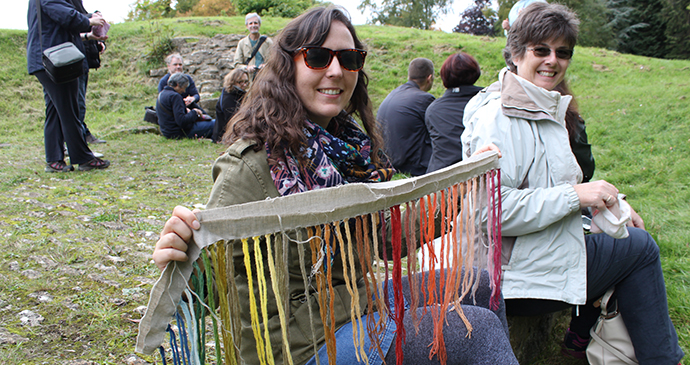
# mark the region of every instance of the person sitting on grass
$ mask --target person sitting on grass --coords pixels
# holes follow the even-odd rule
[[[189,85],[189,81],[186,75],[179,73],[173,73],[168,80],[168,84],[158,96],[156,107],[161,134],[168,138],[174,139],[183,138],[210,138],[214,129],[215,120],[208,121],[198,119],[202,118],[203,112],[199,108],[190,109],[186,107],[182,94]]]

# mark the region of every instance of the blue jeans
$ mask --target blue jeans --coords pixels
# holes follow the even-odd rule
[[[212,136],[213,130],[215,123],[215,119],[210,121],[199,121],[195,122],[189,132],[186,133],[188,138],[209,138]]]
[[[665,285],[661,266],[658,246],[648,232],[635,228],[628,228],[629,237],[624,239],[615,239],[605,234],[594,234],[585,236],[587,251],[587,304],[579,307],[579,316],[573,316],[570,326],[571,330],[584,337],[589,337],[589,330],[595,323],[601,311],[592,305],[611,287],[615,287],[614,298],[618,298],[618,307],[630,335],[639,364],[659,364],[677,365],[683,356],[675,329],[669,317]],[[571,306],[563,302],[532,299],[505,300],[509,315],[533,315],[566,309]]]
[[[480,284],[475,296],[469,296],[464,299],[462,307],[474,329],[470,338],[466,336],[467,332],[461,319],[454,311],[450,311],[446,316],[445,343],[448,356],[448,364],[470,364],[517,365],[517,361],[510,347],[505,309],[502,298],[498,309],[494,312],[488,309],[491,291],[489,287],[489,274],[484,270],[480,270]],[[429,359],[429,345],[433,339],[434,325],[430,311],[424,314],[424,310],[431,311],[430,307],[424,308],[423,298],[420,298],[417,307],[417,314],[420,319],[419,328],[415,328],[410,315],[411,300],[409,282],[405,276],[402,282],[405,313],[404,325],[406,332],[403,348],[405,362],[421,365],[438,364],[438,356]],[[352,323],[348,323],[336,331],[337,364],[357,364],[352,335]],[[396,325],[392,316],[386,322],[380,343],[387,364],[396,364],[395,351],[392,343],[395,338]],[[364,349],[369,357],[369,365],[383,364],[377,349],[369,349],[370,342],[367,335]],[[320,364],[328,364],[326,347],[325,345],[318,351]],[[392,281],[388,281],[388,287],[390,307],[394,310],[393,302],[394,298]],[[435,274],[427,272],[425,283],[419,276],[418,285],[428,287],[429,275]],[[316,365],[314,356],[306,365]],[[435,272],[438,286],[440,271]],[[378,320],[378,313],[373,313],[374,317]],[[436,294],[440,294],[439,288]]]

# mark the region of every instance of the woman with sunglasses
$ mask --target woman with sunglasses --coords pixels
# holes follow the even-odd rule
[[[226,125],[239,107],[249,85],[249,76],[246,68],[236,68],[224,77],[223,87],[221,95],[216,104],[216,122],[213,129],[212,140],[217,143],[220,142],[226,130]]]
[[[394,172],[382,149],[367,89],[368,78],[363,69],[366,53],[344,9],[332,6],[325,8],[314,8],[290,22],[276,38],[268,62],[255,79],[239,110],[231,120],[223,141],[230,144],[226,152],[217,159],[213,168],[214,184],[207,207],[211,208],[261,200],[354,182],[376,182],[389,180]],[[462,305],[474,328],[471,337],[466,337],[465,327],[458,315],[447,315],[449,329],[444,332],[449,364],[517,364],[507,336],[507,323],[502,302],[497,312],[487,309],[489,300],[488,275],[484,272],[484,286],[477,295],[477,305]],[[301,268],[297,253],[300,249],[311,255],[309,247],[290,240],[288,325],[290,351],[295,364],[315,363],[315,349],[312,343],[312,319],[321,365],[328,362],[316,291],[306,298],[302,270],[312,271],[310,263]],[[333,306],[336,334],[337,364],[358,364],[354,347],[350,317],[351,296],[346,289],[340,255],[335,255],[330,267],[333,289],[338,294]],[[161,270],[172,260],[185,261],[187,242],[199,225],[192,211],[178,206],[167,221],[152,257]],[[405,324],[407,335],[403,351],[405,363],[438,363],[438,358],[428,359],[434,330],[431,315],[427,314],[422,321],[417,336],[407,314]],[[259,364],[256,343],[251,329],[249,304],[239,302],[242,324],[240,354],[244,363]],[[268,310],[272,317],[265,324],[272,337],[275,364],[288,363],[282,358],[280,325],[275,303],[268,303]],[[386,363],[395,364],[395,350],[391,350],[396,325],[389,320],[379,340]],[[365,336],[365,348],[370,365],[381,364],[383,360],[375,346],[371,349],[369,336]],[[240,297],[248,297],[247,279],[239,275],[235,277]],[[243,254],[240,248],[233,253],[237,272],[244,272]],[[357,280],[362,309],[366,309],[367,297],[363,282]],[[367,133],[360,128],[353,115],[358,117]],[[308,301],[313,309],[310,317]]]
[[[571,61],[578,33],[578,21],[575,14],[562,5],[537,2],[526,7],[511,28],[504,53],[509,68],[500,72],[498,81],[470,100],[465,111],[465,131],[462,137],[465,153],[469,154],[478,146],[493,142],[502,151],[503,157],[500,161],[502,177],[502,226],[504,261],[503,291],[508,314],[530,316],[558,311],[574,306],[572,319],[563,344],[563,353],[584,359],[590,332],[601,310],[593,305],[608,289],[615,287],[620,312],[628,330],[640,364],[678,364],[683,354],[669,316],[658,246],[645,230],[643,220],[633,210],[627,238],[615,239],[604,233],[584,235],[580,208],[604,209],[614,207],[623,197],[615,186],[603,180],[582,183],[583,174],[569,144],[569,133],[578,129],[571,124],[578,119],[565,117],[572,97],[559,92],[567,89],[564,78]]]

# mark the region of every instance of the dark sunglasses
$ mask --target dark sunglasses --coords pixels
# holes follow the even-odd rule
[[[342,68],[348,71],[356,72],[362,70],[367,53],[366,51],[358,49],[349,49],[333,50],[323,47],[314,46],[312,47],[302,47],[296,50],[296,55],[303,53],[306,66],[312,69],[321,70],[329,67],[334,56],[338,58],[338,62]]]
[[[532,51],[536,57],[548,57],[551,53],[551,48],[542,46],[539,47],[527,48],[528,51]],[[557,58],[565,60],[568,60],[572,58],[574,51],[571,49],[563,50],[565,49],[556,49],[555,52]]]

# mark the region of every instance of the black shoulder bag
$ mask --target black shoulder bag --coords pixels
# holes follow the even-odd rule
[[[259,39],[250,56],[245,63],[245,65],[248,65],[251,60],[253,59],[260,48],[267,38],[267,36],[265,35],[261,35]]]
[[[43,50],[42,37],[42,24],[41,20],[42,16],[40,0],[36,0],[39,34],[39,39],[42,52],[42,57],[43,65],[50,79],[57,84],[61,84],[75,80],[84,74],[83,61],[85,57],[83,53],[71,42],[66,42]]]

